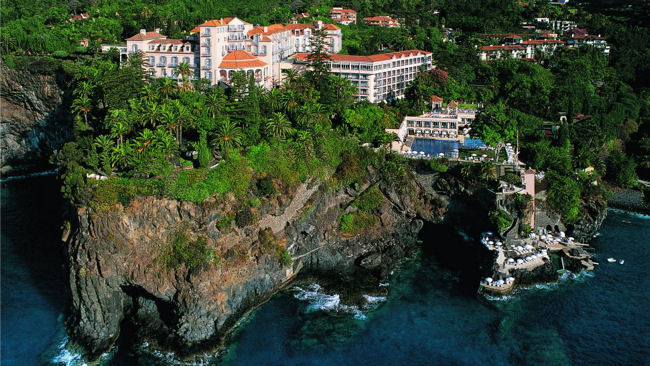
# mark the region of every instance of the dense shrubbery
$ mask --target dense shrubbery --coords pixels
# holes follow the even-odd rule
[[[341,232],[351,235],[355,235],[360,233],[364,230],[372,227],[376,225],[379,220],[377,216],[371,213],[367,212],[357,211],[357,212],[346,214],[341,216],[340,221],[340,228]]]
[[[498,232],[502,233],[506,230],[512,225],[513,221],[512,217],[505,211],[501,209],[498,209],[490,214],[490,220],[495,227],[497,228]]]
[[[546,178],[549,186],[547,193],[547,200],[551,207],[562,215],[563,220],[568,223],[571,223],[579,220],[581,191],[580,186],[576,179],[570,176],[564,176],[552,171],[547,174]]]
[[[156,260],[159,263],[168,269],[176,269],[183,265],[188,269],[194,269],[209,263],[214,263],[219,264],[220,260],[214,251],[207,248],[205,237],[199,237],[194,240],[190,240],[187,225],[182,225],[178,230],[171,235],[168,241],[167,246]]]
[[[352,206],[363,212],[370,212],[376,209],[384,201],[384,196],[377,186],[372,186],[363,192],[352,204]]]

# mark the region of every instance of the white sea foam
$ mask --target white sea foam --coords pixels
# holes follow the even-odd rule
[[[40,172],[36,172],[28,174],[23,175],[11,176],[8,177],[3,179],[0,179],[0,182],[6,182],[18,180],[22,180],[34,177],[45,176],[54,175],[58,173],[58,172],[57,168],[53,170],[46,171]]]
[[[645,219],[650,219],[650,215],[646,214],[639,213],[631,211],[624,210],[620,209],[610,208],[607,210],[610,210],[616,213],[624,214],[638,218]]]
[[[367,302],[361,309],[355,305],[350,305],[342,304],[338,294],[329,294],[322,292],[322,287],[315,283],[303,288],[297,286],[294,288],[295,292],[293,297],[299,300],[308,302],[305,311],[309,313],[319,311],[334,313],[341,313],[350,314],[356,319],[362,320],[366,319],[366,316],[362,310],[371,310],[377,307],[381,303],[387,300],[385,296],[378,296],[362,295]]]

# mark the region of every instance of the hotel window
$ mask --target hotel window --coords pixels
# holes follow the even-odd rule
[[[449,128],[454,129],[456,128],[456,123],[453,123],[453,122],[449,124]]]
[[[190,51],[190,46],[185,46],[184,49],[187,53],[188,52]]]
[[[149,72],[150,76],[155,76],[155,69],[151,68],[150,70],[149,68]]]
[[[206,59],[205,62],[205,67],[207,68],[211,68],[211,59]]]
[[[149,59],[148,63],[150,67],[151,66],[154,66],[155,64],[155,58],[154,56],[150,56]]]
[[[162,77],[166,77],[167,75],[167,71],[166,69],[162,69],[161,72]]]
[[[156,48],[155,47],[154,45],[149,45],[149,50],[152,51]]]
[[[436,121],[433,122],[433,126],[434,128],[438,128],[440,127],[440,123]]]
[[[178,58],[175,56],[174,55],[171,59],[171,66],[177,66],[178,62]]]
[[[209,36],[210,36],[211,32],[211,29],[209,28],[205,28],[204,33],[204,35]]]
[[[431,122],[427,121],[424,122],[424,127],[429,128],[431,127]]]
[[[166,47],[168,46],[162,45],[161,44],[161,49],[162,51],[166,51]]]
[[[138,51],[138,46],[134,44],[133,46],[132,44],[132,52],[134,53]]]
[[[190,64],[190,60],[189,57],[183,57],[182,61],[183,63],[187,63],[188,65]]]
[[[407,120],[407,126],[410,127],[414,127],[414,122],[409,120],[408,122]]]
[[[448,129],[448,123],[446,122],[442,122],[441,124],[442,128],[446,129],[447,127]]]
[[[159,59],[159,66],[165,66],[167,61],[166,62],[166,58],[165,56],[161,56]]]
[[[205,73],[205,77],[210,81],[212,81],[212,73],[213,72],[209,71]]]

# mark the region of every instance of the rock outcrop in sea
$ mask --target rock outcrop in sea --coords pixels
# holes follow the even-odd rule
[[[9,68],[0,63],[0,126],[0,151],[0,171],[3,175],[10,174],[19,174],[41,169],[46,165],[51,153],[72,138],[72,129],[69,109],[70,99],[68,94],[72,91],[67,87],[68,82],[64,77],[53,70],[49,73],[39,73]]]

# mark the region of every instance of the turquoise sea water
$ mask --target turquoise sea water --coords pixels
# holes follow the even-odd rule
[[[339,302],[336,294],[303,286],[304,291],[292,290],[279,294],[244,321],[218,363],[226,365],[425,365],[650,365],[650,281],[647,269],[650,263],[650,218],[611,210],[598,236],[592,242],[599,265],[592,274],[567,277],[556,284],[523,290],[504,301],[487,301],[476,296],[473,285],[464,279],[460,272],[446,267],[426,251],[422,258],[409,262],[385,284],[390,295],[385,299],[377,298],[372,310],[350,308]],[[59,205],[52,177],[2,183],[2,337],[0,342],[3,365],[37,365],[45,363],[63,364],[71,358],[57,348],[66,338],[62,332],[61,315],[66,306],[65,279],[61,246],[58,242]],[[162,365],[166,362],[135,357],[128,349],[128,344],[122,344],[107,365]],[[625,265],[607,263],[607,257],[625,258]],[[425,238],[424,246],[436,244],[435,238]],[[56,356],[60,362],[51,362]]]

